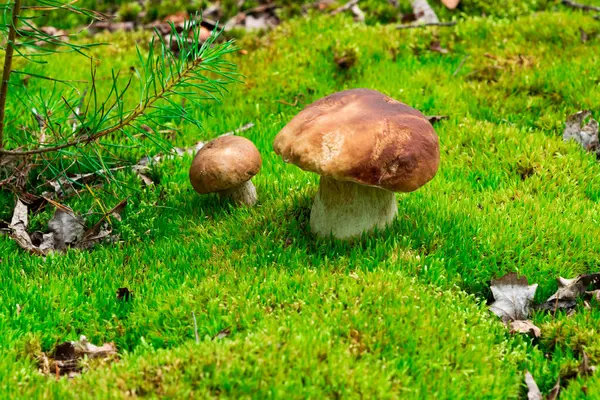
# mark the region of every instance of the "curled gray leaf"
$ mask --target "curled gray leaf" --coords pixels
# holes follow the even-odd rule
[[[526,277],[518,277],[516,273],[510,273],[500,278],[492,281],[491,289],[495,300],[489,307],[492,312],[501,318],[506,323],[510,321],[525,320],[529,317],[531,304],[535,295],[538,284],[529,285]]]
[[[591,112],[585,109],[567,117],[563,134],[563,140],[566,142],[570,140],[573,140],[580,144],[585,150],[596,153],[598,155],[600,152],[600,143],[598,135],[599,127],[598,122],[592,118],[585,125],[584,123],[587,118],[591,116]]]

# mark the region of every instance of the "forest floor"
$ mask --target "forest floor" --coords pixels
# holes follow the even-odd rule
[[[580,110],[600,110],[600,23],[592,14],[564,7],[508,18],[465,17],[454,26],[398,30],[391,24],[356,24],[348,14],[291,19],[266,34],[247,34],[238,41],[241,51],[231,57],[245,77],[243,83],[232,85],[222,101],[190,113],[202,122],[203,130],[175,121],[171,139],[176,146],[189,146],[252,122],[254,127],[239,134],[253,140],[263,157],[263,169],[254,179],[260,199],[255,208],[235,208],[210,195],[198,196],[187,181],[191,155],[165,160],[153,171],[160,183],[145,188],[130,171],[116,173],[125,190],[109,185],[68,201],[69,206],[84,213],[100,200],[111,206],[126,196],[129,201],[120,221],[113,221],[121,240],[87,251],[73,250],[44,257],[26,254],[7,236],[0,236],[0,397],[118,398],[135,396],[265,398],[524,398],[524,373],[529,370],[545,394],[561,379],[561,399],[600,398],[600,376],[581,366],[584,357],[590,366],[600,364],[600,303],[579,301],[574,313],[533,312],[531,319],[541,330],[540,338],[511,333],[489,309],[490,281],[512,271],[539,285],[535,300],[540,303],[557,290],[556,278],[600,271],[600,166],[595,155],[562,138],[566,117]],[[272,150],[273,137],[304,106],[330,93],[356,87],[377,89],[430,115],[448,116],[434,125],[440,140],[441,166],[435,179],[416,192],[398,195],[399,217],[389,228],[351,243],[313,238],[308,227],[310,208],[318,186],[318,176],[284,163]],[[89,362],[80,377],[59,379],[39,373],[38,358],[66,340],[78,340],[82,334],[95,345],[113,341],[119,354],[114,362]],[[136,44],[148,43],[147,32],[104,34],[93,39],[111,44],[90,50],[99,59],[97,76],[110,76],[111,67],[126,71],[137,62]],[[22,70],[75,80],[89,76],[89,63],[70,52],[54,56],[46,66],[23,62]],[[15,198],[0,191],[0,220],[10,221]],[[49,207],[32,218],[33,229],[42,229],[53,214]],[[128,157],[133,164],[141,155],[159,152],[160,148],[149,144]],[[124,301],[114,294],[124,286],[134,294]],[[32,80],[29,89],[53,83]],[[338,62],[351,54],[352,63]]]

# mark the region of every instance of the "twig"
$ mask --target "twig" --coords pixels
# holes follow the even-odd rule
[[[38,124],[39,130],[40,131],[39,142],[40,144],[44,144],[46,140],[46,129],[47,125],[46,121],[38,112],[35,108],[32,108],[32,112]]]
[[[466,55],[461,61],[460,63],[454,72],[452,76],[455,77],[462,68],[467,59],[468,59],[469,55]]]
[[[95,239],[95,236],[98,235],[104,221],[108,219],[110,223],[110,217],[114,215],[118,216],[123,210],[127,205],[129,199],[124,199],[111,209],[103,214],[101,218],[93,227],[86,231],[80,243],[90,242]]]
[[[358,5],[353,5],[355,6],[351,7],[351,10],[355,17],[355,21],[361,22],[365,22],[365,15]]]
[[[420,28],[430,26],[441,26],[443,27],[452,26],[456,25],[456,21],[448,21],[450,22],[446,22],[424,23],[420,23],[418,22],[410,24],[399,25],[398,24],[397,29],[405,29]]]
[[[15,45],[18,17],[20,13],[21,4],[21,0],[15,0],[12,13],[12,23],[9,30],[8,40],[6,46],[5,58],[2,77],[2,81],[0,87],[0,151],[4,148],[3,143],[4,121],[8,87],[11,72],[14,49]]]
[[[335,15],[342,12],[346,11],[358,4],[359,0],[351,0],[342,6],[332,11],[331,11],[330,15]]]
[[[254,123],[250,122],[232,131],[227,132],[220,135],[218,136],[229,136],[243,132],[248,130],[254,127],[255,125]]]
[[[16,150],[5,150],[0,147],[0,156],[7,155],[21,156],[51,152],[74,146],[81,144],[86,144],[94,141],[102,137],[122,129],[130,124],[139,117],[144,114],[147,109],[151,109],[154,102],[161,99],[175,87],[183,79],[202,63],[204,60],[200,58],[190,63],[186,69],[170,82],[160,91],[142,105],[136,106],[134,110],[128,115],[118,124],[100,131],[90,136],[82,136],[77,139],[59,145],[48,147],[43,147],[31,150],[24,151]]]
[[[196,344],[199,344],[200,341],[198,331],[197,323],[196,319],[195,314],[193,311],[192,314],[194,325],[194,329]]]
[[[288,102],[284,100],[279,100],[281,99],[275,100],[275,101],[281,104],[286,105],[291,107],[295,107],[298,105],[299,101],[298,97],[296,97],[293,103]]]
[[[569,7],[579,9],[586,11],[600,11],[600,7],[596,6],[589,5],[577,3],[571,0],[562,0],[562,4]]]

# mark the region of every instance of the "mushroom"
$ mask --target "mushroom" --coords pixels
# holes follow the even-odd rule
[[[310,217],[311,231],[319,236],[332,236],[342,239],[348,239],[377,228],[383,228],[395,219],[398,209],[394,192],[411,192],[422,186],[435,176],[439,162],[439,149],[438,138],[431,124],[419,111],[376,91],[367,89],[353,89],[332,94],[306,107],[281,130],[274,140],[274,149],[285,161],[296,165],[302,169],[321,175],[319,189],[313,204]]]
[[[248,139],[237,136],[221,136],[204,145],[197,153],[192,163],[189,173],[190,182],[198,194],[218,193],[220,197],[232,200],[235,204],[251,206],[257,202],[257,196],[255,187],[250,179],[259,172],[262,164],[261,156],[254,144]]]

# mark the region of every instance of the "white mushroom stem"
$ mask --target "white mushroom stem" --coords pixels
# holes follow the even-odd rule
[[[252,206],[257,202],[257,194],[256,189],[252,182],[249,179],[248,181],[236,187],[219,192],[220,198],[230,200],[239,205]]]
[[[321,176],[319,190],[314,200],[310,218],[311,231],[321,237],[333,236],[340,239],[348,239],[377,228],[383,228],[392,222],[396,217],[398,210],[395,193],[378,188],[366,186],[350,182],[344,182]]]

